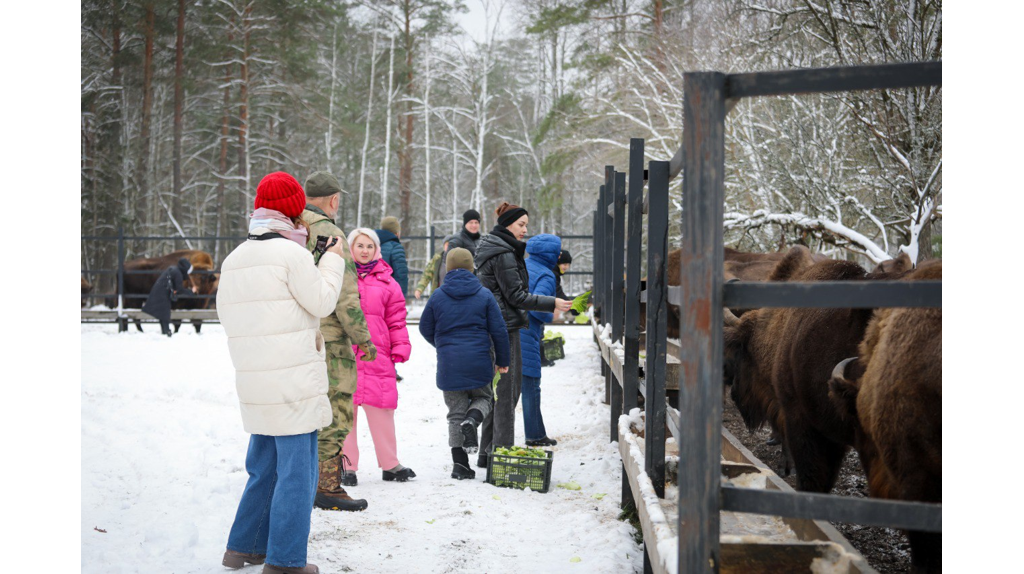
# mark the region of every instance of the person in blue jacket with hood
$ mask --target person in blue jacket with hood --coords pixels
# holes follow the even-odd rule
[[[509,335],[500,309],[491,291],[483,287],[475,275],[472,254],[463,247],[449,250],[446,259],[446,273],[444,283],[431,295],[420,319],[419,329],[424,338],[436,348],[437,358],[436,384],[443,392],[448,411],[449,444],[454,464],[452,479],[475,479],[475,471],[469,468],[468,453],[478,449],[477,428],[492,409],[492,379],[496,372],[507,373],[511,362]]]
[[[541,370],[543,359],[542,342],[545,324],[553,320],[553,313],[536,311],[528,311],[529,326],[519,331],[522,354],[522,393],[524,428],[527,446],[554,446],[558,441],[548,438],[541,413]],[[561,252],[561,238],[551,234],[540,234],[528,239],[526,246],[526,265],[529,278],[529,292],[541,296],[556,296],[556,279],[554,271]]]
[[[391,266],[393,271],[392,276],[393,280],[398,283],[404,297],[408,300],[408,268],[405,250],[400,241],[401,237],[401,226],[399,220],[393,216],[386,216],[381,221],[381,229],[375,230],[381,242],[381,258]]]

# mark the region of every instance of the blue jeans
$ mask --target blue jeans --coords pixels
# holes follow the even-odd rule
[[[245,553],[266,554],[266,562],[277,566],[292,567],[305,567],[312,509],[319,477],[317,431],[308,434],[284,436],[251,435],[246,460],[246,469],[249,475],[229,536],[227,549]]]
[[[547,436],[541,412],[541,392],[540,385],[542,380],[538,377],[531,377],[524,374],[522,378],[522,396],[524,428],[526,440],[540,440]]]

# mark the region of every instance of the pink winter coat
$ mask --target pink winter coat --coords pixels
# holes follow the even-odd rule
[[[365,404],[382,409],[396,409],[398,399],[395,363],[404,363],[410,358],[411,346],[406,324],[406,314],[405,299],[399,285],[392,277],[393,270],[385,261],[379,260],[373,270],[365,277],[359,277],[358,284],[361,305],[373,343],[377,350],[377,358],[371,362],[356,360],[358,376],[357,389],[353,397],[353,405]],[[353,349],[358,359],[365,354],[354,344]]]

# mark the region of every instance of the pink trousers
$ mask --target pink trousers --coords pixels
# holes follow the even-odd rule
[[[352,427],[343,444],[342,452],[349,458],[351,465],[346,465],[348,471],[358,471],[359,461],[358,434],[357,429],[359,408],[362,408],[366,416],[379,467],[386,470],[392,469],[399,464],[394,421],[395,409],[382,409],[363,404],[353,408]]]

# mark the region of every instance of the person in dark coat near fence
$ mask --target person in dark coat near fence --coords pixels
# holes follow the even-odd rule
[[[553,314],[531,310],[528,314],[529,326],[519,331],[522,353],[522,394],[524,427],[527,446],[554,446],[558,441],[548,438],[541,411],[541,368],[545,363],[542,341],[544,332],[544,324],[553,321]],[[539,234],[529,239],[526,246],[526,253],[530,254],[526,261],[530,292],[539,296],[556,296],[556,276],[555,271],[561,250],[561,238],[551,234]]]
[[[460,231],[451,237],[449,249],[460,247],[468,250],[473,257],[475,257],[477,248],[481,240],[480,228],[481,226],[481,216],[476,210],[470,209],[463,213],[463,226]],[[443,255],[440,267],[440,283],[443,283],[444,276],[446,272],[446,261]]]
[[[524,258],[526,245],[522,240],[527,235],[528,213],[524,208],[504,202],[496,210],[498,223],[489,234],[482,236],[475,258],[478,278],[483,286],[492,292],[502,312],[510,337],[511,365],[508,373],[502,374],[497,386],[495,408],[483,423],[478,466],[484,468],[487,464],[487,452],[490,447],[509,447],[514,443],[515,408],[519,400],[522,383],[522,358],[518,330],[528,326],[527,312],[531,310],[549,313],[556,309],[563,312],[570,310],[571,301],[533,294],[528,291],[528,275]]]
[[[398,283],[404,297],[408,299],[407,291],[408,287],[408,268],[405,250],[400,241],[401,233],[400,221],[394,216],[389,216],[382,219],[380,229],[375,230],[381,243],[381,257],[392,269],[392,279]]]
[[[170,337],[172,333],[170,326],[172,303],[182,296],[186,295],[183,283],[192,270],[192,265],[188,258],[182,257],[175,266],[169,267],[159,276],[143,306],[142,311],[156,318],[160,323],[162,333]],[[194,286],[188,294],[189,296],[195,292]]]
[[[469,468],[468,453],[474,452],[478,446],[477,428],[492,410],[492,380],[495,372],[507,373],[510,363],[509,337],[502,314],[491,292],[483,287],[473,272],[473,260],[468,250],[456,247],[448,252],[448,279],[430,298],[421,316],[419,328],[422,335],[437,350],[437,365],[436,384],[443,392],[448,411],[449,445],[452,451],[453,465],[452,479],[475,479],[475,471]]]

